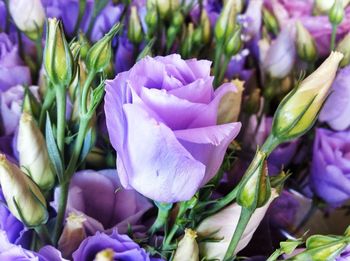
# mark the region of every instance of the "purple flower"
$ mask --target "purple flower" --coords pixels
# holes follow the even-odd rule
[[[9,240],[5,232],[0,230],[0,260],[7,261],[15,261],[19,260],[34,261],[67,261],[69,260],[63,259],[59,251],[53,247],[49,246],[43,247],[38,253],[34,252],[28,250],[23,248],[19,245],[12,244]]]
[[[118,178],[115,174],[115,170],[102,170],[100,171],[86,170],[75,173],[70,184],[68,198],[67,213],[72,212],[83,215],[86,219],[84,224],[88,234],[92,235],[99,231],[104,231],[108,232],[116,228],[122,233],[126,233],[129,225],[138,225],[138,222],[143,214],[152,207],[148,200],[132,190],[126,190],[122,189]],[[58,195],[56,195],[54,200],[58,200]]]
[[[332,87],[332,91],[330,96],[327,100],[320,114],[319,120],[327,123],[335,130],[343,130],[347,129],[350,125],[350,116],[349,118],[350,110],[350,88],[349,84],[350,78],[350,65],[340,70],[336,78],[333,83]]]
[[[326,129],[318,128],[316,131],[316,136],[314,141],[313,154],[312,169],[310,179],[311,186],[316,194],[326,202],[332,205],[339,205],[350,198],[350,132],[334,132]]]
[[[134,52],[134,46],[128,39],[126,35],[124,35],[118,39],[118,45],[117,50],[115,56],[115,70],[117,74],[128,70],[131,68],[135,61]]]
[[[162,202],[173,202],[191,199],[195,192],[215,175],[222,162],[227,147],[239,132],[241,123],[233,123],[216,125],[218,106],[222,97],[229,92],[236,92],[236,87],[231,84],[224,84],[214,92],[212,84],[213,79],[210,75],[210,62],[205,60],[182,60],[179,55],[171,55],[164,57],[146,57],[134,65],[129,71],[118,74],[115,79],[107,82],[105,101],[106,122],[111,142],[117,153],[117,169],[122,185],[127,188],[133,188],[147,197]]]
[[[44,0],[44,4],[46,11],[48,17],[55,17],[61,19],[63,23],[65,30],[68,35],[72,35],[74,31],[78,18],[79,10],[79,0]],[[114,5],[111,0],[108,3],[96,18],[92,26],[91,37],[91,41],[97,41],[106,33],[111,29],[113,25],[119,21],[123,9],[123,5]],[[95,0],[87,0],[86,8],[80,24],[80,29],[85,32],[89,31],[89,27],[92,16]]]
[[[0,90],[0,118],[2,126],[2,130],[1,131],[2,135],[12,135],[15,131],[18,125],[19,119],[21,114],[25,88],[24,90],[24,86],[18,85],[12,87],[7,90],[2,92]],[[31,86],[30,91],[38,98],[38,86]]]
[[[336,259],[336,261],[345,261],[350,260],[350,244]]]
[[[5,31],[6,28],[7,14],[6,6],[4,1],[0,1],[0,31]]]
[[[332,26],[329,21],[327,15],[313,16],[313,9],[314,1],[310,0],[296,0],[292,1],[286,0],[265,0],[265,5],[271,9],[274,13],[278,20],[282,29],[288,24],[294,22],[299,19],[301,22],[312,35],[314,38],[317,45],[318,50],[319,54],[324,55],[328,55],[330,48],[330,41],[332,29]],[[337,29],[337,39],[341,39],[350,29],[350,8],[346,8],[345,13],[344,19]]]
[[[121,235],[115,231],[110,235],[102,233],[96,233],[96,235],[88,237],[83,241],[79,247],[73,254],[73,260],[77,261],[84,260],[95,260],[96,255],[98,255],[102,251],[107,250],[112,256],[112,260],[129,261],[133,260],[144,261],[148,261],[153,260],[148,256],[150,255],[136,243],[130,239],[127,235]]]
[[[31,80],[30,72],[29,68],[25,66],[19,56],[18,51],[18,47],[10,39],[8,35],[4,33],[0,33],[0,91],[4,91],[8,90],[12,86],[20,84],[24,85],[26,84],[30,84]]]

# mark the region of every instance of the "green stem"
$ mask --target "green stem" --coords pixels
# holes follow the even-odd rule
[[[246,208],[242,207],[239,220],[232,238],[231,239],[231,240],[224,258],[224,261],[228,261],[232,260],[235,251],[240,240],[249,221],[254,211]]]
[[[37,67],[40,69],[42,62],[43,54],[42,41],[41,43],[42,39],[41,36],[38,36],[38,39],[35,40],[35,44],[37,56]]]
[[[223,46],[221,42],[218,42],[217,45],[215,53],[214,68],[214,83],[215,87],[217,87],[219,83],[219,78],[218,80],[219,74],[218,76],[219,66],[221,62],[222,52],[222,50]]]
[[[55,93],[52,88],[48,88],[48,90],[45,96],[42,108],[40,114],[39,121],[39,125],[40,129],[44,129],[45,118],[47,110],[50,108],[54,101],[56,96],[55,97]]]
[[[41,225],[34,228],[34,229],[38,235],[43,244],[48,244],[52,245],[52,241],[50,237],[50,235],[48,231],[46,226],[45,225]]]
[[[275,250],[267,260],[268,261],[273,261],[277,260],[277,259],[282,253],[280,249],[276,249],[278,250]]]
[[[82,19],[85,12],[86,6],[86,2],[88,1],[84,0],[80,0],[79,3],[79,12],[76,24],[75,23],[74,32],[73,30],[74,34],[72,35],[77,35]]]
[[[332,29],[331,40],[330,47],[330,51],[334,51],[335,47],[336,35],[337,30],[337,26],[336,24],[332,24]]]
[[[165,250],[169,250],[170,248],[171,243],[173,239],[173,238],[177,232],[179,228],[180,228],[178,224],[175,223],[169,233],[166,237],[163,244],[163,249]]]
[[[158,205],[158,212],[157,217],[155,221],[149,230],[149,233],[152,235],[160,229],[164,227],[167,223],[169,214],[171,207],[170,208],[166,207],[163,207]]]
[[[81,104],[81,109],[82,115],[86,115],[87,113],[88,108],[87,107],[87,98],[89,90],[90,85],[94,78],[96,74],[94,71],[89,71],[86,81],[84,83],[82,91]]]
[[[218,80],[217,84],[219,84],[223,81],[226,70],[228,65],[230,61],[230,57],[226,56],[225,55],[225,59],[223,65],[220,69]]]
[[[65,117],[66,111],[66,90],[64,86],[55,86],[56,94],[57,117],[57,145],[60,151],[63,162],[64,160],[64,151],[65,133],[66,121]]]
[[[280,143],[278,139],[271,133],[270,134],[266,140],[265,141],[261,148],[261,151],[265,153],[268,157],[272,152]]]
[[[54,231],[54,242],[56,245],[58,241],[61,233],[65,215],[67,203],[68,196],[69,182],[65,182],[61,184],[60,185],[59,189],[60,191],[60,195],[58,208],[55,226]]]

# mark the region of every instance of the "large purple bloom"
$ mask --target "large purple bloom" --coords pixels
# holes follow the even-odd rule
[[[97,254],[105,250],[112,251],[113,259],[111,260],[128,261],[134,260],[143,261],[147,261],[154,260],[149,257],[149,254],[136,243],[130,239],[127,235],[122,235],[114,231],[111,235],[107,235],[103,233],[98,233],[85,239],[81,244],[77,250],[73,254],[73,261],[87,260],[86,261],[94,260]]]
[[[99,231],[111,231],[116,227],[120,233],[126,233],[129,225],[138,225],[138,222],[143,214],[152,207],[148,200],[140,195],[136,191],[130,190],[126,190],[122,188],[117,176],[115,174],[115,170],[102,170],[100,171],[86,170],[75,173],[71,181],[69,190],[67,212],[73,212],[79,214],[83,214],[86,219],[84,223],[88,235],[92,235]],[[55,199],[59,198],[56,195]]]
[[[350,79],[350,65],[340,70],[332,86],[332,91],[330,96],[327,100],[321,112],[319,117],[320,121],[324,121],[328,123],[334,130],[343,130],[347,129],[350,125],[350,87],[349,83]]]
[[[230,123],[216,126],[218,106],[222,97],[229,92],[236,92],[236,87],[231,84],[224,84],[214,92],[212,84],[213,79],[210,75],[210,61],[182,60],[179,55],[170,55],[165,57],[146,57],[134,65],[129,71],[118,74],[115,79],[107,82],[105,101],[105,109],[107,126],[111,142],[117,153],[117,168],[122,185],[127,188],[133,188],[147,197],[162,202],[174,202],[190,199],[200,187],[215,175],[222,161],[228,145],[238,133],[240,128],[240,123]]]
[[[30,71],[28,67],[24,66],[24,64],[20,58],[18,52],[18,47],[10,39],[8,35],[4,33],[0,33],[0,91],[2,92],[7,90],[11,87],[18,84],[30,84],[31,80]]]
[[[350,132],[335,132],[320,128],[316,130],[316,135],[314,143],[313,153],[312,172],[310,177],[310,181],[314,191],[318,196],[330,204],[335,205],[339,205],[350,198]]]

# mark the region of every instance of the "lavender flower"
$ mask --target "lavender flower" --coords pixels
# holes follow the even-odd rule
[[[313,152],[312,170],[310,178],[311,185],[315,193],[326,202],[332,205],[339,205],[350,198],[350,180],[349,176],[350,170],[350,157],[349,159],[350,151],[350,132],[335,132],[320,128],[316,130],[316,135],[314,143]]]
[[[95,171],[91,170],[84,170],[76,173],[71,180],[68,197],[67,213],[71,212],[83,215],[86,220],[84,223],[88,235],[92,235],[99,231],[104,231],[109,232],[116,228],[122,233],[126,233],[129,225],[133,226],[138,224],[141,217],[146,211],[152,207],[148,200],[135,192],[136,191],[122,189],[118,178],[115,174],[115,170],[108,170]],[[57,192],[54,200],[58,200],[58,196]],[[55,201],[54,205],[58,204]],[[137,227],[132,228],[137,230]]]
[[[137,244],[133,241],[126,235],[121,235],[115,231],[110,235],[102,233],[96,233],[96,235],[89,237],[83,241],[79,247],[73,254],[73,260],[77,261],[84,260],[98,260],[97,257],[108,257],[110,258],[105,260],[133,260],[146,261],[155,260],[150,258],[148,253]]]
[[[145,58],[136,64],[127,72],[121,73],[113,80],[106,83],[105,109],[107,126],[111,142],[117,153],[117,168],[122,185],[127,188],[133,188],[147,197],[162,202],[174,202],[190,199],[200,187],[215,175],[223,159],[227,147],[239,132],[240,123],[230,123],[216,126],[218,106],[222,97],[227,93],[237,91],[233,84],[224,84],[214,92],[212,84],[213,79],[210,75],[210,61],[182,60],[179,55],[170,55],[165,57]]]
[[[31,80],[30,71],[28,67],[24,66],[24,64],[20,58],[18,52],[18,47],[10,39],[8,35],[4,33],[0,33],[0,91],[2,92],[7,90],[11,87],[15,85],[22,84],[30,84]]]

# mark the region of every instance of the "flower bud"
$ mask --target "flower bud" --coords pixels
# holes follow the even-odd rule
[[[55,182],[55,175],[51,169],[49,157],[44,137],[30,114],[23,112],[20,119],[18,132],[17,143],[17,148],[19,155],[19,161],[20,165],[25,173],[32,178],[32,179],[43,191],[48,190],[54,186]]]
[[[198,244],[201,256],[206,256],[207,259],[214,260],[223,260],[231,239],[237,226],[242,207],[236,203],[232,203],[217,213],[203,220],[197,228],[197,234],[202,238],[208,238],[206,237],[221,239],[216,241],[204,241]],[[246,227],[235,251],[235,254],[245,248],[251,239],[255,231],[264,217],[269,206],[273,200],[277,197],[277,193],[272,189],[272,193],[266,205],[255,210],[251,218]]]
[[[279,31],[279,26],[278,22],[276,18],[268,9],[264,8],[262,9],[263,15],[263,20],[266,27],[268,31],[269,31],[277,35]]]
[[[236,13],[234,1],[236,0],[227,0],[217,21],[215,27],[214,31],[215,35],[217,41],[225,41],[232,33],[234,29],[235,23],[235,17]]]
[[[157,25],[158,20],[158,16],[157,11],[155,7],[152,7],[148,9],[146,14],[145,19],[147,26],[147,34],[152,37],[154,32],[155,32]]]
[[[314,14],[317,15],[321,15],[328,14],[329,10],[331,9],[334,4],[335,0],[315,0],[314,7]],[[343,0],[342,3],[342,4],[344,8],[348,5],[350,1],[348,0]]]
[[[263,151],[258,150],[253,160],[244,175],[239,185],[239,188],[237,194],[237,203],[241,206],[248,209],[253,209],[258,208],[264,206],[270,197],[271,191],[268,175],[266,159],[267,155]]]
[[[204,9],[203,9],[201,14],[200,25],[202,29],[202,35],[203,33],[202,39],[203,37],[203,42],[204,44],[208,44],[210,42],[211,38],[211,26],[208,14],[206,10]]]
[[[309,32],[303,25],[299,20],[296,24],[297,28],[297,43],[296,41],[297,47],[297,52],[300,58],[305,61],[310,62],[314,61],[317,57],[317,48],[313,38]]]
[[[159,14],[162,19],[165,19],[167,17],[171,10],[171,1],[169,0],[155,0],[156,2],[156,6]]]
[[[85,223],[86,219],[83,215],[78,215],[74,213],[70,213],[68,217],[66,218],[66,222],[61,236],[58,243],[58,249],[63,253],[61,254],[65,257],[70,257],[73,252],[77,249],[82,241],[87,237],[84,226],[84,221]]]
[[[71,81],[73,77],[73,73],[74,69],[72,53],[71,52],[68,44],[65,37],[61,22],[60,22],[55,18],[49,18],[48,20],[46,36],[46,41],[44,53],[44,63],[47,75],[52,83],[57,86],[67,86]]]
[[[182,260],[191,261],[198,261],[199,259],[199,252],[198,245],[196,241],[197,236],[196,232],[190,229],[185,229],[185,234],[178,244],[173,260],[174,261],[184,261]]]
[[[335,0],[335,1],[332,7],[329,12],[328,17],[330,22],[334,25],[339,25],[342,21],[344,17],[344,13],[345,13],[343,5],[342,0]]]
[[[228,40],[225,47],[225,54],[227,57],[231,57],[237,54],[240,50],[242,46],[241,33],[241,29],[239,26],[233,33],[231,37]]]
[[[340,64],[340,67],[344,67],[350,64],[350,33],[348,33],[338,44],[336,48],[336,51],[340,52],[344,54],[344,58],[342,60]]]
[[[128,35],[129,40],[133,43],[135,44],[139,44],[142,41],[143,35],[141,24],[138,14],[136,6],[132,6],[129,20]]]
[[[332,52],[328,58],[320,65],[320,67],[300,83],[298,87],[293,89],[282,101],[278,107],[274,117],[272,131],[273,135],[281,141],[286,141],[297,137],[303,134],[312,127],[323,104],[328,94],[328,92],[335,77],[338,66],[343,57],[343,54],[336,52]]]
[[[174,15],[172,19],[172,25],[177,28],[181,28],[182,25],[184,21],[184,17],[181,11],[177,11]]]
[[[46,207],[46,201],[40,190],[30,178],[21,171],[18,167],[7,160],[5,155],[0,154],[0,183],[8,208],[15,217],[20,220],[28,227],[35,227],[45,223],[48,218],[48,213]]]
[[[89,71],[100,72],[104,70],[109,64],[112,56],[112,49],[111,44],[112,40],[117,33],[118,33],[120,29],[120,25],[119,23],[115,25],[114,25],[110,31],[101,39],[92,46],[87,54],[86,61],[86,66],[88,70]]]
[[[86,56],[88,52],[91,47],[89,42],[85,35],[81,32],[78,35],[78,40],[81,48],[80,49],[80,55],[81,59],[85,60]]]
[[[42,4],[40,0],[9,0],[9,10],[12,17],[17,27],[27,35],[30,39],[34,40],[41,39],[42,30],[45,20],[45,12]]]

